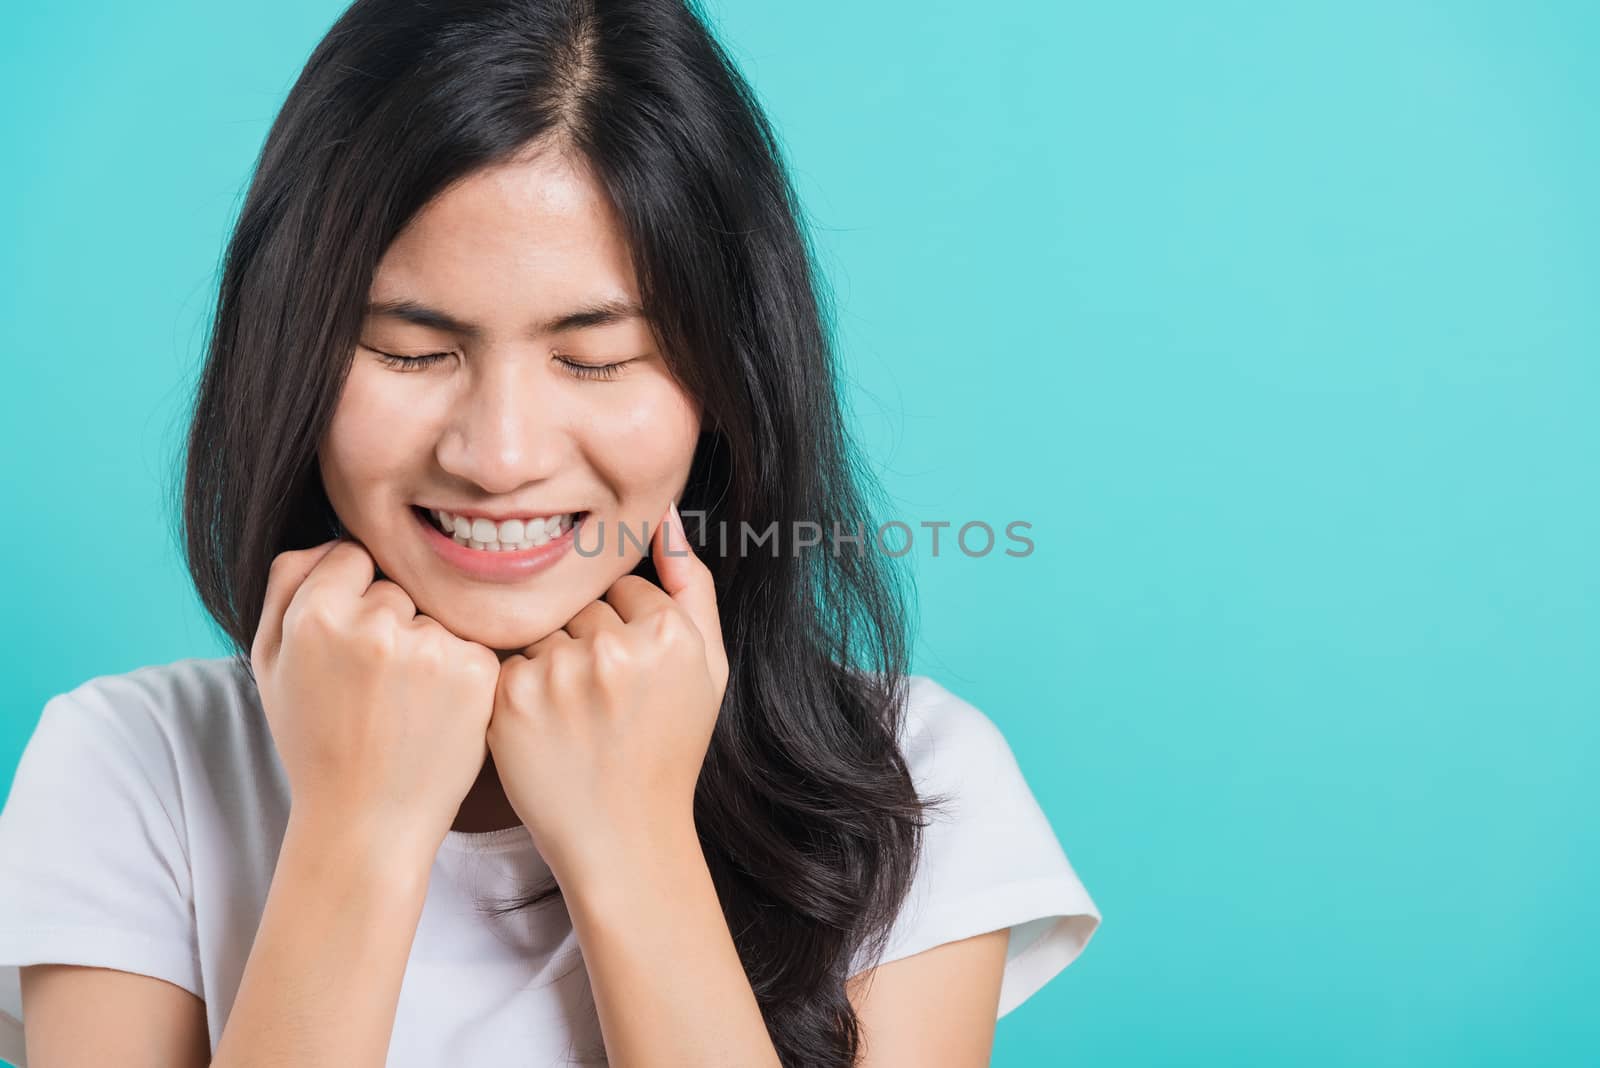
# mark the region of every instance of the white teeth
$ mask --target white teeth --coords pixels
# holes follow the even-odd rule
[[[545,544],[572,526],[573,514],[547,518],[517,519],[496,522],[483,518],[470,519],[433,509],[432,514],[439,524],[457,543],[481,551],[518,551]]]

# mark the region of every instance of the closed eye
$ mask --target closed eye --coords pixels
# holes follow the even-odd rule
[[[633,361],[625,360],[602,364],[590,364],[572,360],[564,356],[557,355],[556,360],[564,365],[577,377],[596,379],[613,379],[620,374],[622,368]]]
[[[409,356],[390,353],[367,346],[363,346],[378,355],[383,364],[403,372],[420,370],[452,356],[454,354],[443,352]]]
[[[558,355],[554,358],[565,367],[576,377],[600,380],[613,379],[620,375],[623,367],[634,361],[630,359],[601,364],[591,364]],[[376,349],[370,349],[380,357],[382,364],[403,372],[417,371],[454,356],[450,351],[411,356],[391,353]]]

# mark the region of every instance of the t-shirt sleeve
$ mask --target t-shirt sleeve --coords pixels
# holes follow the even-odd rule
[[[138,688],[113,680],[94,680],[48,701],[20,759],[0,819],[0,1055],[21,1063],[20,965],[55,963],[103,967],[158,977],[201,996],[190,873],[182,827],[178,772],[169,738]]]
[[[896,918],[878,965],[913,955],[939,945],[1002,929],[1010,930],[997,1016],[1003,1018],[1078,957],[1099,925],[1100,913],[1070,862],[1001,731],[982,711],[925,676],[911,677],[902,748],[920,796],[944,795],[948,803],[929,812],[913,884]],[[852,974],[870,964],[859,951]]]

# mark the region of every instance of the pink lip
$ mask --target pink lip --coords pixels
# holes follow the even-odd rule
[[[588,516],[583,516],[554,540],[525,550],[506,552],[492,552],[474,549],[460,544],[435,527],[413,507],[412,512],[430,545],[445,562],[471,577],[492,581],[511,582],[523,579],[553,566],[575,543],[576,532]]]

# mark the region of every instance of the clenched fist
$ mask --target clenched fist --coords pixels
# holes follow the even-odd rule
[[[293,815],[369,830],[424,865],[430,863],[488,756],[486,737],[501,666],[492,649],[457,637],[431,618],[420,615],[403,588],[386,579],[375,581],[375,562],[359,542],[341,539],[308,549],[281,553],[272,563],[261,621],[250,654],[265,714],[291,786]]]
[[[625,575],[560,629],[502,663],[487,740],[504,790],[559,882],[579,881],[663,840],[693,839],[693,794],[724,695],[729,672],[712,575],[690,546],[675,508],[670,508],[651,542],[660,587],[637,575]]]

